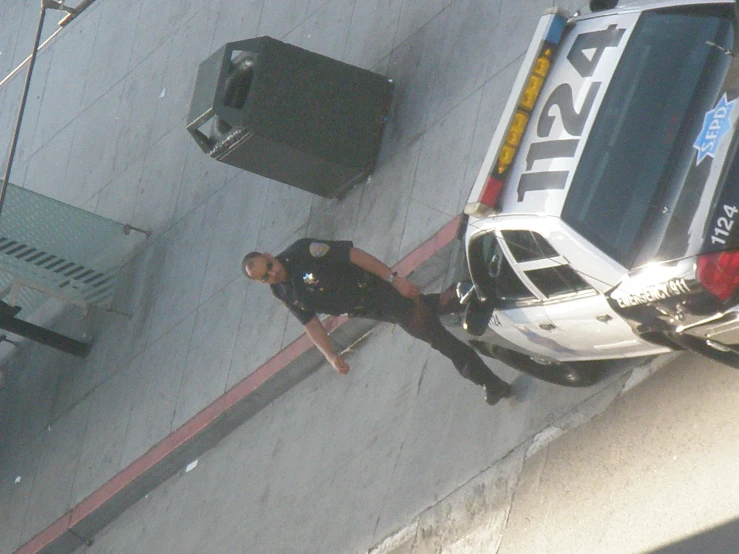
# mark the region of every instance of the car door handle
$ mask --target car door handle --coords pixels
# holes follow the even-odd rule
[[[607,323],[612,320],[612,317],[608,314],[604,314],[596,317],[596,318],[599,322],[606,323]]]
[[[538,326],[543,330],[550,331],[555,329],[557,327],[553,324],[549,323],[543,323]]]

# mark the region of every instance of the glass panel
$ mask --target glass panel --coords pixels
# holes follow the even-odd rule
[[[516,274],[501,249],[497,239],[493,233],[487,233],[473,240],[470,246],[470,268],[473,279],[484,295],[502,300],[514,300],[532,299],[536,298]]]
[[[626,267],[632,267],[649,221],[660,209],[660,198],[671,187],[678,186],[671,172],[677,160],[692,156],[695,134],[688,131],[700,124],[707,109],[711,108],[717,85],[724,79],[730,58],[710,43],[733,49],[733,31],[730,5],[723,9],[708,6],[703,8],[692,7],[683,11],[667,10],[644,13],[635,29],[612,80],[586,145],[563,210],[562,218],[591,242]]]
[[[17,302],[26,316],[37,308],[46,297],[32,291],[39,291],[79,305],[90,304],[108,308],[114,296],[119,270],[134,250],[144,239],[145,235],[135,231],[126,234],[124,225],[22,188],[9,184],[0,221],[0,287],[7,289],[11,282],[23,285]]]
[[[549,297],[576,292],[589,289],[590,287],[568,264],[536,270],[527,271],[526,275],[545,296]]]
[[[509,249],[514,259],[518,262],[523,262],[556,257],[560,254],[539,234],[526,230],[517,230],[515,231],[503,231],[502,234]]]

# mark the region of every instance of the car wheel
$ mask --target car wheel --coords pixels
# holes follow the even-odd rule
[[[562,386],[575,387],[586,387],[594,384],[601,379],[601,370],[582,362],[572,362],[566,363],[540,357],[532,356],[480,341],[470,341],[473,346],[484,355],[497,359],[517,370],[544,381]]]
[[[739,353],[724,346],[717,343],[712,343],[701,338],[678,334],[679,333],[673,333],[668,335],[669,339],[686,349],[693,351],[709,359],[723,364],[733,368],[739,369]]]

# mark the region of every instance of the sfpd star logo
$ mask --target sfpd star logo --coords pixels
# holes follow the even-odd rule
[[[702,128],[693,146],[697,151],[696,165],[700,164],[706,156],[714,157],[721,139],[731,128],[732,124],[730,118],[736,99],[728,103],[726,94],[725,92],[714,109],[706,112]]]

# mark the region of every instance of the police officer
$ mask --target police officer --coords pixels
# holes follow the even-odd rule
[[[441,323],[438,318],[440,295],[421,295],[416,285],[395,273],[379,260],[362,250],[354,248],[351,241],[321,241],[313,239],[300,239],[276,256],[266,253],[252,252],[246,255],[242,263],[243,273],[252,280],[270,285],[273,295],[280,299],[303,325],[309,337],[338,373],[346,374],[350,368],[341,355],[336,354],[326,331],[315,313],[337,315],[346,314],[350,317],[361,317],[399,324],[410,335],[426,342],[451,360],[458,371],[467,379],[484,388],[487,402],[492,405],[512,395],[511,386],[496,376],[472,348],[452,335]]]

